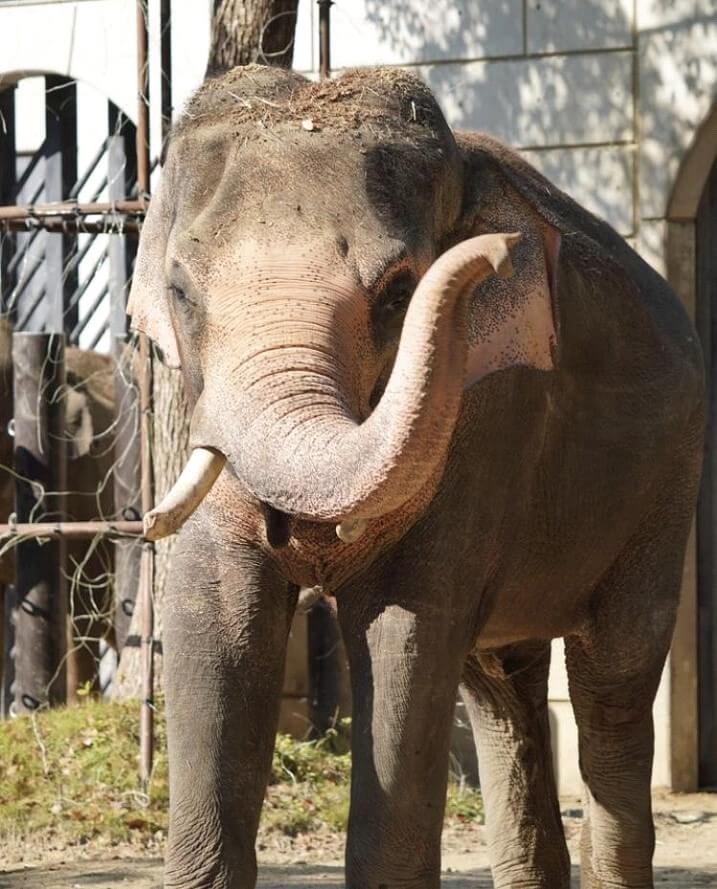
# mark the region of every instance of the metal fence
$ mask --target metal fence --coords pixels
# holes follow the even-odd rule
[[[116,357],[126,356],[126,298],[139,225],[149,198],[149,85],[147,0],[137,0],[138,115],[136,129],[110,104],[107,136],[83,171],[77,166],[77,89],[72,80],[45,75],[45,141],[31,157],[18,158],[15,148],[15,97],[12,89],[0,93],[0,196],[0,268],[3,314],[12,317],[15,329],[12,346],[13,466],[5,466],[15,479],[15,514],[0,529],[0,554],[15,550],[15,583],[5,607],[5,676],[12,672],[11,705],[14,712],[30,711],[67,698],[67,616],[73,600],[69,590],[68,547],[78,540],[86,542],[85,552],[93,553],[117,540],[115,572],[119,595],[130,595],[126,585],[139,582],[138,598],[142,611],[143,692],[140,715],[140,777],[148,782],[152,763],[153,547],[147,540],[124,550],[120,541],[142,537],[141,517],[153,506],[150,441],[152,366],[148,340],[139,336],[138,357],[119,360],[115,375],[115,415],[109,426],[115,445],[111,467],[114,501],[111,515],[104,514],[98,496],[99,515],[90,521],[67,522],[68,438],[66,429],[69,393],[65,345],[113,345]],[[168,123],[171,116],[171,73],[169,0],[162,0],[163,119]],[[84,582],[89,591],[107,581],[103,576]]]

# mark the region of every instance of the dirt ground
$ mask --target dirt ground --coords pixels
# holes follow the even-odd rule
[[[126,848],[107,851],[94,850],[43,853],[39,850],[28,850],[0,867],[0,889],[159,889],[161,885],[161,857],[140,857],[135,849]],[[655,859],[655,886],[673,889],[717,889],[717,794],[677,795],[662,794],[655,797],[657,840]],[[334,834],[312,834],[293,838],[263,838],[259,845],[260,873],[259,886],[263,889],[313,889],[340,889],[344,885],[341,865],[343,838]],[[446,829],[444,834],[443,885],[455,889],[487,889],[492,886],[488,864],[488,855],[483,826],[470,824]],[[573,886],[578,887],[578,839],[581,813],[579,801],[564,800],[563,815],[573,862]]]

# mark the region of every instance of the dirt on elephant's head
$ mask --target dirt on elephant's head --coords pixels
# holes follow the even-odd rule
[[[448,128],[442,113],[430,90],[418,77],[404,70],[388,68],[350,70],[335,79],[315,82],[293,72],[256,65],[235,68],[215,78],[208,79],[191,98],[175,130],[175,136],[215,123],[244,125],[253,123],[259,128],[268,128],[283,124],[319,130],[364,133],[375,139],[400,131],[402,139],[422,141],[428,132],[445,139]]]

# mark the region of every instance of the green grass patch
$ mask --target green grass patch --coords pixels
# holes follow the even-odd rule
[[[105,846],[128,842],[145,845],[161,840],[166,832],[168,795],[166,737],[160,707],[155,723],[157,735],[153,776],[147,795],[142,792],[138,777],[138,704],[88,702],[0,723],[0,843],[41,841],[59,847],[98,842]],[[278,736],[262,822],[262,832],[280,832],[290,837],[326,828],[343,832],[347,822],[351,762],[344,725],[319,741],[298,741],[286,735]],[[480,793],[451,783],[447,803],[447,817],[464,821],[482,820]]]
[[[103,836],[108,843],[125,842],[154,835],[166,829],[168,797],[166,747],[163,719],[156,720],[157,744],[154,774],[148,794],[142,793],[138,778],[138,706],[130,703],[99,703],[91,700],[80,705],[57,709],[0,723],[0,840],[28,840],[37,835],[50,842],[72,845],[81,844]]]

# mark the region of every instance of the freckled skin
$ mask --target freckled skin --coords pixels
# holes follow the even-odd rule
[[[453,705],[459,685],[470,714],[478,748],[496,886],[568,889],[569,868],[552,771],[547,715],[549,640],[564,636],[588,802],[583,845],[583,887],[652,887],[651,708],[673,628],[684,549],[698,484],[704,419],[702,364],[693,329],[668,286],[608,227],[571,201],[507,148],[482,135],[450,133],[426,87],[406,72],[367,69],[318,85],[284,72],[250,66],[203,86],[173,136],[162,186],[146,221],[131,300],[132,323],[156,339],[170,363],[181,364],[194,410],[192,441],[227,453],[229,466],[180,535],[165,617],[171,807],[166,886],[252,888],[256,879],[254,843],[276,727],[287,634],[300,586],[321,585],[334,596],[350,662],[353,692],[353,774],[345,876],[350,889],[436,888],[440,881],[440,844]],[[417,282],[447,249],[476,234],[520,231],[510,280],[490,277],[429,315],[411,296]],[[369,514],[366,533],[353,544],[336,539],[337,505],[373,483],[391,508]],[[381,411],[390,393],[396,416]],[[464,373],[452,358],[465,352]]]

